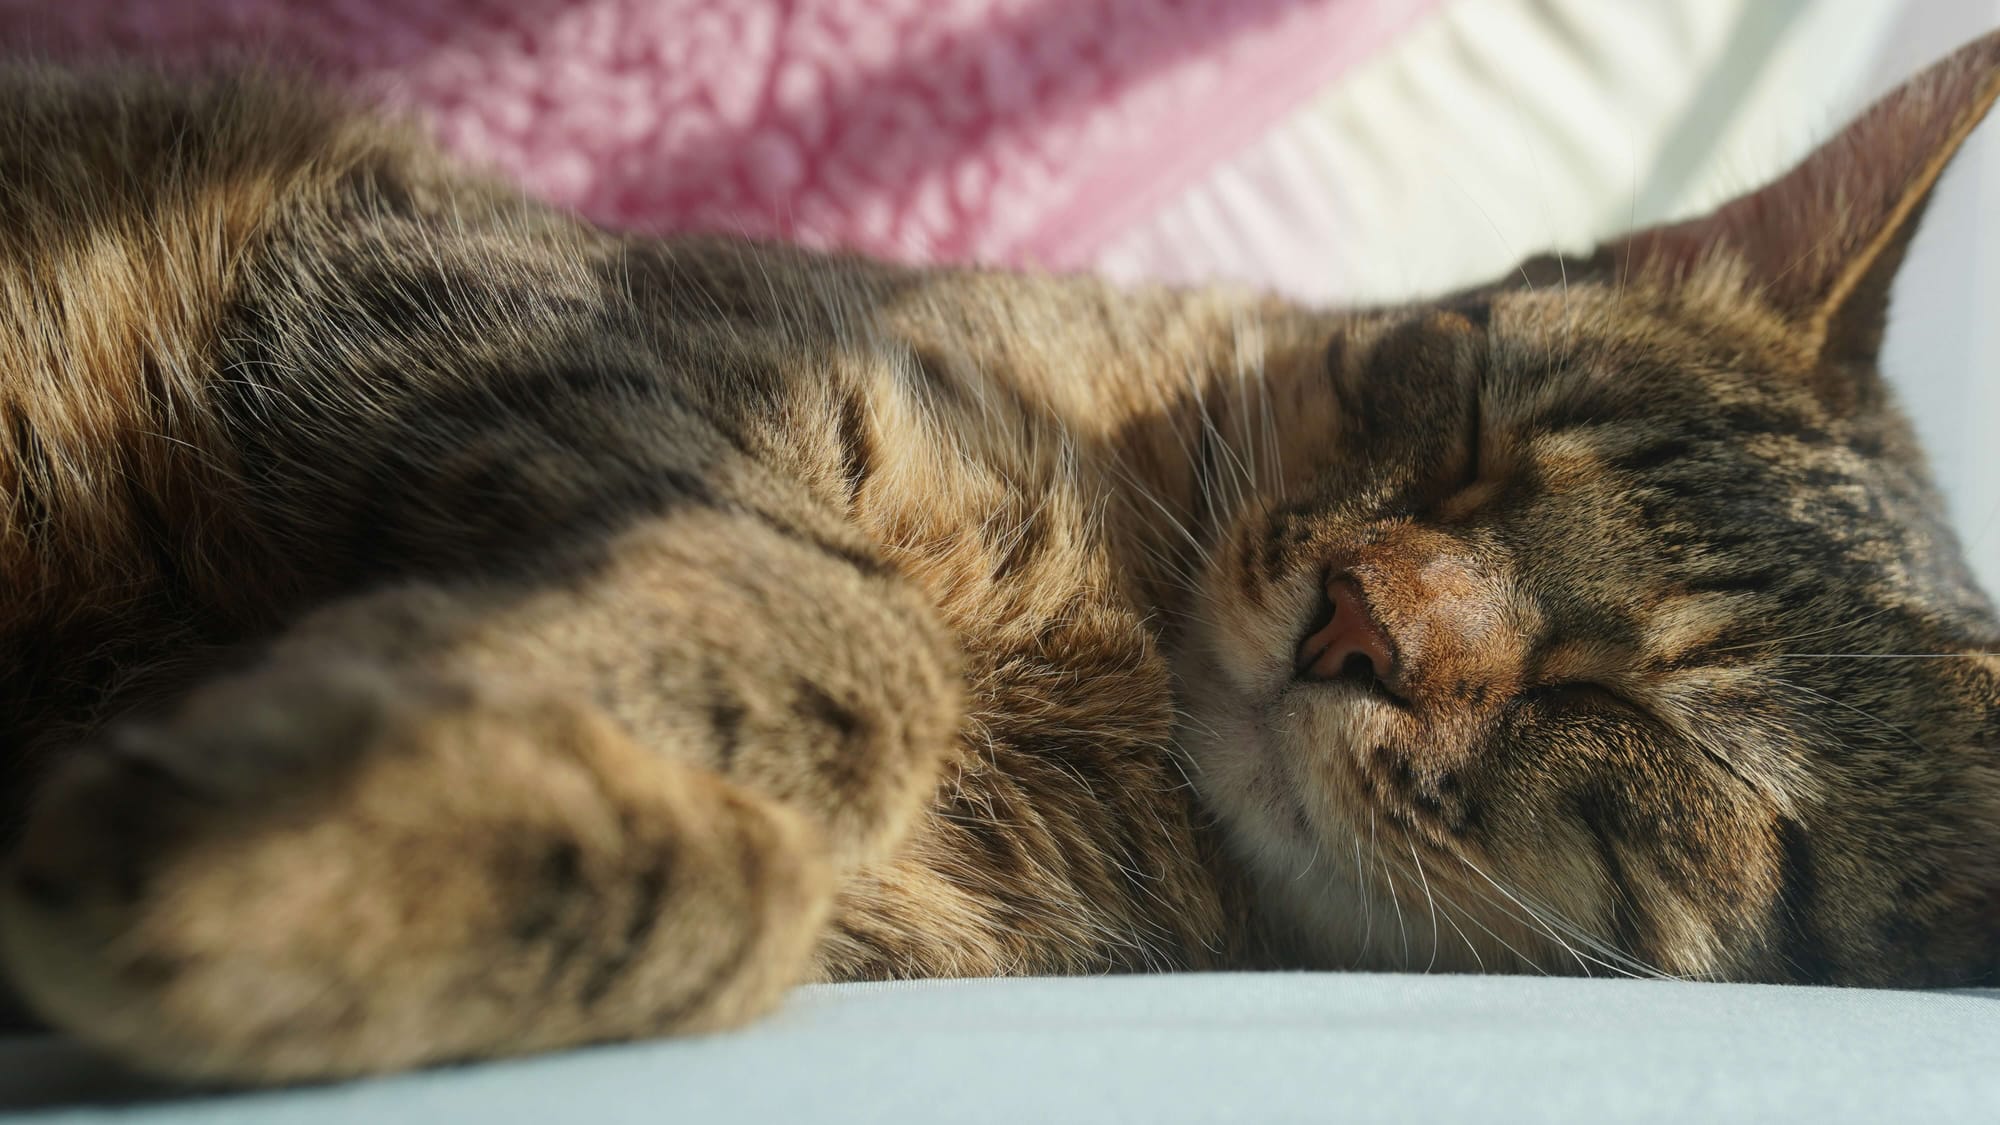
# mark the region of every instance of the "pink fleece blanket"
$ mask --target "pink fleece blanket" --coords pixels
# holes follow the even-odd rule
[[[67,55],[135,54],[184,62],[244,49],[342,81],[427,118],[446,145],[604,223],[653,230],[711,229],[842,246],[910,260],[987,260],[1067,268],[1388,39],[1438,0],[0,0],[0,47]]]

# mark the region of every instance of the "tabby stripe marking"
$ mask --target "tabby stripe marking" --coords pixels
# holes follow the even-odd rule
[[[671,884],[672,854],[664,851],[638,875],[620,945],[593,968],[579,990],[579,1006],[586,1010],[594,1007],[607,993],[632,962],[639,958],[661,918],[665,898]]]
[[[1779,816],[1773,826],[1779,853],[1780,885],[1774,921],[1778,928],[1777,954],[1793,972],[1798,983],[1827,985],[1834,983],[1837,968],[1812,913],[1818,896],[1816,863],[1812,845],[1803,825],[1791,817]]]
[[[1650,962],[1640,909],[1641,900],[1634,889],[1616,846],[1615,812],[1601,789],[1594,787],[1577,796],[1574,810],[1593,836],[1601,866],[1611,886],[1610,913],[1611,938],[1615,946],[1641,961]]]

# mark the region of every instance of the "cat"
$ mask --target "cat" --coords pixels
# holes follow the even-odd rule
[[[599,230],[445,161],[412,131],[279,79],[6,65],[0,83],[0,645],[0,966],[41,1018],[139,1068],[195,1082],[316,1080],[742,1024],[803,980],[1276,967],[1531,971],[1906,987],[1995,982],[2000,953],[2000,623],[1964,563],[1916,444],[1876,367],[1891,282],[1934,181],[2000,90],[2000,36],[1978,40],[1893,93],[1782,178],[1718,209],[1419,305],[1329,311],[1231,289],[1116,288],[1089,278],[914,267],[718,238],[645,239]]]

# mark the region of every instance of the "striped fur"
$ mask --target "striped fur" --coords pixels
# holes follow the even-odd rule
[[[2000,626],[1962,564],[1915,446],[1872,366],[1889,276],[1936,172],[1992,96],[2000,47],[1989,39],[1926,75],[1786,180],[1716,214],[1421,307],[1315,311],[1242,291],[1119,290],[1089,279],[916,269],[727,240],[627,238],[591,228],[448,165],[404,131],[274,80],[0,69],[0,839],[0,963],[36,1013],[140,1066],[177,1077],[262,1082],[331,1077],[741,1023],[802,980],[1313,965],[1644,973],[1868,985],[1990,980],[2000,946]],[[1397,648],[1397,689],[1300,678],[1292,662],[1332,572],[1354,576]]]

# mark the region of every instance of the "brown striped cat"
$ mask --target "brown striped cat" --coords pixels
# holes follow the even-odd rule
[[[1228,291],[1118,290],[1088,279],[913,268],[725,240],[645,240],[597,230],[448,164],[408,132],[276,81],[0,68],[0,487],[0,966],[40,1017],[142,1068],[189,1079],[261,1082],[323,1078],[740,1024],[803,980],[1275,966],[1579,972],[1870,985],[1993,983],[2000,959],[2000,623],[1968,573],[1912,437],[1875,366],[1891,281],[1934,180],[2000,89],[2000,38],[1986,38],[1912,81],[1779,181],[1718,210],[1430,304],[1343,312]]]

